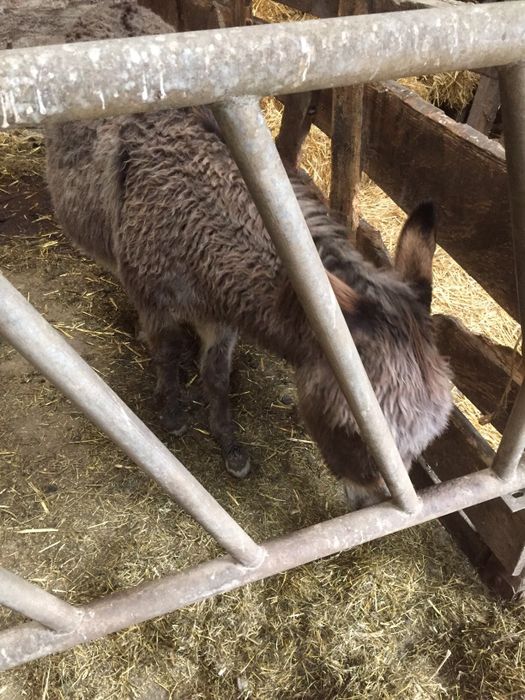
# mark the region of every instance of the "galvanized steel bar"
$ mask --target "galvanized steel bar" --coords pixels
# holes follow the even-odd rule
[[[422,507],[418,514],[411,515],[404,513],[390,503],[384,503],[318,524],[268,542],[264,546],[267,556],[259,568],[250,570],[237,565],[229,558],[216,559],[179,573],[110,595],[83,607],[84,617],[82,623],[74,632],[58,635],[32,623],[17,626],[0,633],[0,671],[58,651],[62,651],[78,644],[87,642],[149,619],[157,617],[193,603],[265,578],[378,538],[477,504],[525,486],[524,472],[509,482],[504,482],[487,469],[429,488],[421,493]]]
[[[58,632],[64,632],[74,630],[81,622],[82,614],[81,610],[75,607],[5,568],[0,568],[0,604],[17,611],[51,629]]]
[[[525,338],[525,154],[525,62],[502,68],[499,75],[502,110],[510,201],[516,282],[518,294],[518,302],[522,333],[522,338]],[[525,386],[522,386],[506,425],[494,462],[494,470],[504,479],[513,477],[525,449]]]
[[[245,94],[263,95],[298,92],[446,70],[503,65],[525,58],[525,0],[506,3],[481,4],[447,8],[257,26],[7,50],[0,54],[0,126],[4,128],[37,124],[59,116],[68,120],[145,111],[149,109],[210,103]]]
[[[299,205],[259,106],[257,98],[240,98],[216,105],[212,109],[279,254],[285,265],[293,285],[320,343],[326,354],[359,426],[360,432],[368,445],[395,501],[404,509],[414,511],[418,506],[418,499],[360,358],[349,330],[331,287]]]
[[[500,69],[499,74],[508,180],[511,210],[511,215],[514,251],[515,255],[515,267],[522,332],[525,327],[525,61]]]
[[[5,278],[0,273],[0,333],[30,362],[36,367],[72,401],[84,414],[119,446],[130,458],[153,478],[169,496],[191,514],[233,557],[247,566],[257,566],[265,553],[181,463],[89,366]]]

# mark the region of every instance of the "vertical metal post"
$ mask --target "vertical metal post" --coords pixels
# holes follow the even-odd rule
[[[525,318],[525,61],[502,68],[499,73],[508,178],[517,292],[522,334],[525,339]],[[520,389],[505,429],[494,462],[493,468],[500,477],[506,479],[513,477],[523,454],[525,447],[525,385]]]
[[[60,632],[72,631],[80,624],[82,617],[82,612],[66,602],[10,571],[0,567],[0,604],[17,611],[51,629]]]
[[[213,106],[214,113],[280,256],[284,262],[293,285],[321,345],[325,352],[358,424],[362,436],[368,444],[395,502],[405,510],[412,512],[418,510],[420,503],[364,368],[349,330],[335,297],[304,218],[256,99],[252,98],[241,98]]]

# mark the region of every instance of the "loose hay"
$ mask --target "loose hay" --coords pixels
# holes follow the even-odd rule
[[[447,107],[452,110],[459,113],[469,105],[473,98],[479,81],[479,76],[471,71],[454,71],[445,73],[400,79],[399,82],[413,90],[424,99],[441,108]]]
[[[250,586],[3,675],[0,679],[0,697],[49,699],[168,698],[344,699],[503,698],[525,697],[523,658],[525,605],[508,608],[492,600],[439,524],[431,523]],[[2,564],[78,604],[218,555],[218,548],[196,524],[175,505],[6,344],[0,342],[0,374],[6,397],[0,408],[0,503]],[[259,469],[246,483],[233,480],[224,472],[216,445],[207,435],[204,407],[196,402],[193,415],[195,430],[178,440],[161,433],[151,406],[153,379],[147,356],[133,335],[133,313],[115,282],[95,265],[71,250],[43,206],[33,217],[38,230],[15,236],[0,228],[0,263],[4,272],[53,323],[258,541],[337,515],[343,510],[336,487],[290,408],[279,402],[283,393],[294,393],[290,374],[282,363],[248,346],[241,346],[235,362],[236,416]],[[471,326],[509,344],[515,337],[515,325],[494,307],[487,311],[487,297],[477,303],[479,289],[440,251],[436,267],[436,309],[465,316]],[[0,157],[3,190],[12,182],[42,172],[42,149],[36,149],[27,134],[3,136]],[[372,183],[365,183],[362,195],[363,214],[381,229],[391,247],[404,216]],[[329,180],[329,142],[315,130],[308,141],[303,162],[326,191]],[[4,627],[19,618],[2,611]],[[278,124],[278,115],[270,113],[270,122]]]

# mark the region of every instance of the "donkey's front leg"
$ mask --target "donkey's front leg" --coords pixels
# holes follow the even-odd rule
[[[218,442],[221,448],[227,471],[237,478],[244,478],[250,473],[250,460],[244,448],[237,443],[229,399],[230,376],[232,357],[237,337],[237,333],[228,327],[207,325],[205,329],[199,330],[203,343],[201,366],[201,377],[209,402],[209,421],[211,433]]]
[[[157,384],[155,390],[155,397],[160,423],[165,430],[176,436],[182,435],[187,430],[187,415],[182,399],[182,387],[184,379],[184,362],[188,360],[189,349],[191,342],[187,329],[181,326],[176,326],[153,333],[145,334],[157,375]]]

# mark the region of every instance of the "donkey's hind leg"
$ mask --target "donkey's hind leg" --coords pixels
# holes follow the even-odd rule
[[[226,468],[229,473],[238,478],[245,478],[250,472],[250,460],[245,450],[236,440],[234,427],[229,399],[230,378],[232,357],[238,334],[230,328],[213,324],[206,324],[198,328],[198,332],[203,342],[201,365],[201,376],[203,384],[209,403],[209,421],[211,433],[220,445]]]
[[[182,326],[173,326],[173,327],[147,334],[146,341],[150,349],[157,376],[157,382],[155,390],[155,397],[160,423],[165,430],[177,436],[183,435],[187,428],[187,417],[182,398],[182,389],[184,382],[185,372],[190,361],[192,339],[187,329]]]

